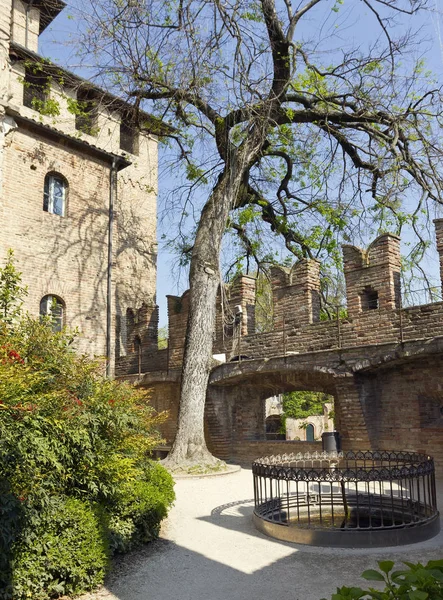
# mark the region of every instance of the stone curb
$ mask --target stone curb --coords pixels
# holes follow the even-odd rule
[[[223,471],[207,473],[193,474],[177,474],[169,471],[172,476],[174,480],[185,479],[196,479],[201,478],[216,477],[228,475],[241,471],[241,466],[237,465],[227,465],[227,468]]]

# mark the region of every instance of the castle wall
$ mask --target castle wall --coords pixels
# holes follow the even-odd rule
[[[347,245],[343,245],[344,270],[346,285],[347,307],[349,316],[352,317],[364,311],[396,309],[400,307],[400,237],[390,234],[380,236],[365,250]]]
[[[47,294],[58,295],[66,303],[66,322],[73,328],[78,328],[81,334],[77,344],[80,351],[93,355],[104,355],[106,351],[106,277],[108,241],[107,237],[109,182],[109,165],[44,138],[32,131],[18,128],[7,134],[3,168],[4,176],[3,191],[0,203],[1,226],[0,233],[0,255],[3,260],[9,247],[13,249],[17,268],[22,272],[23,284],[27,285],[29,293],[23,307],[35,316],[39,314],[41,298]],[[43,211],[43,195],[45,174],[54,170],[65,176],[68,183],[67,211],[65,217]]]
[[[304,259],[295,263],[291,270],[276,266],[271,268],[271,281],[273,297],[274,321],[274,328],[280,330],[289,327],[301,327],[319,321],[320,315],[320,303],[319,299],[320,285],[320,265],[318,261]]]
[[[317,264],[303,260],[290,270],[273,268],[274,330],[257,334],[243,327],[240,335],[222,335],[222,315],[218,313],[213,352],[241,358],[233,363],[219,366],[211,375],[206,407],[206,428],[208,447],[216,456],[236,462],[245,463],[265,454],[310,450],[304,442],[288,442],[299,446],[265,439],[264,399],[276,393],[294,390],[322,391],[334,395],[335,428],[341,433],[343,449],[386,449],[422,452],[435,456],[437,472],[443,473],[443,382],[442,378],[443,344],[443,302],[402,308],[399,283],[400,257],[398,236],[384,235],[373,242],[367,250],[346,246],[344,250],[348,314],[331,321],[317,321],[318,309],[313,292],[319,292]],[[181,366],[184,337],[190,297],[186,292],[182,298],[169,298],[170,329],[169,367],[178,375]],[[239,285],[235,303],[251,305],[252,288]],[[436,220],[437,246],[443,266],[443,220]],[[377,304],[369,305],[364,295],[368,291]],[[228,287],[225,298],[229,299],[233,289]],[[320,449],[318,443],[311,449]]]
[[[38,314],[41,295],[50,294],[57,295],[66,302],[66,325],[80,329],[79,348],[83,351],[101,355],[105,354],[108,228],[110,192],[110,170],[113,157],[126,157],[126,168],[118,172],[113,217],[111,360],[115,357],[132,371],[162,366],[165,359],[153,355],[157,350],[158,312],[155,299],[157,248],[156,237],[157,159],[157,138],[147,133],[134,133],[136,140],[132,152],[123,151],[120,127],[127,105],[46,61],[38,64],[38,35],[57,14],[57,8],[39,18],[44,6],[16,0],[0,0],[0,27],[3,33],[0,40],[0,207],[4,223],[0,236],[1,262],[7,248],[12,248],[30,291],[26,306],[33,315]],[[69,184],[67,216],[62,217],[43,211],[43,181],[48,170],[61,174]],[[25,92],[35,88],[24,82],[27,70],[46,88],[46,98],[50,100],[50,115],[25,105]],[[96,108],[96,121],[88,134],[80,130],[75,114],[77,99],[83,100],[82,92],[90,89]],[[138,317],[130,329],[125,321],[129,310]],[[139,340],[142,347],[140,356],[127,358]],[[95,149],[103,150],[108,155],[99,160]],[[57,140],[57,131],[72,137]],[[29,120],[26,128],[17,115]],[[15,128],[14,117],[20,125]]]
[[[383,368],[372,376],[373,392],[371,402],[367,408],[367,419],[372,421],[371,440],[372,447],[396,450],[413,450],[434,456],[439,469],[443,471],[443,356],[432,356],[409,363]]]
[[[0,0],[0,30],[2,33],[0,37],[0,115],[3,110],[3,108],[9,100],[9,49],[11,30],[11,19],[12,13],[11,4],[11,0]]]
[[[38,52],[38,41],[40,25],[40,9],[20,0],[13,0],[12,21],[12,37],[13,41],[18,43],[25,47],[26,47],[35,52]]]
[[[295,440],[306,441],[306,425],[311,424],[314,428],[314,439],[320,441],[323,433],[325,432],[334,430],[334,424],[333,419],[329,417],[329,412],[332,408],[332,405],[327,405],[329,406],[323,415],[311,415],[305,418],[295,419],[291,418],[287,418],[285,423],[286,425],[286,440]]]

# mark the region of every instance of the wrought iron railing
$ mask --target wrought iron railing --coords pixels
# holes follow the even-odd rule
[[[360,545],[356,537],[342,536],[350,532],[359,533],[364,545],[385,545],[407,543],[435,535],[439,529],[433,458],[428,456],[409,452],[359,451],[355,452],[294,454],[264,457],[255,461],[252,467],[254,480],[255,516],[256,524],[268,534],[284,539],[316,544],[325,542],[338,545]],[[372,533],[395,531],[395,535],[379,536]],[[422,531],[416,535],[410,532],[419,527]],[[330,535],[335,532],[336,542]],[[409,533],[399,533],[400,529]],[[282,534],[282,527],[287,530]]]

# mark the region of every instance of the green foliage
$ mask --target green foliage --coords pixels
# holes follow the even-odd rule
[[[24,298],[27,294],[27,288],[21,285],[21,273],[16,268],[13,261],[13,250],[9,249],[7,253],[7,258],[5,266],[0,269],[0,313],[1,317],[5,322],[10,323],[18,314]]]
[[[46,98],[43,100],[39,98],[32,98],[32,108],[40,113],[41,115],[55,117],[60,114],[60,106],[58,101],[54,99],[50,98]]]
[[[324,308],[320,311],[320,321],[324,321],[335,320],[338,318],[343,320],[348,318],[348,312],[346,307],[337,305],[331,309],[330,307]]]
[[[168,330],[167,326],[163,326],[165,327],[160,327],[158,331],[158,349],[164,349],[168,347]]]
[[[25,530],[15,548],[15,556],[13,560],[13,588],[14,598],[32,598],[38,600],[65,594],[80,594],[101,584],[108,568],[109,554],[107,539],[98,515],[88,503],[77,499],[56,497],[38,511],[35,507],[28,509],[24,526]]]
[[[66,99],[69,112],[77,117],[76,122],[76,128],[82,132],[92,136],[98,135],[99,129],[96,125],[96,115],[97,117],[96,106],[90,101],[83,101],[67,97]]]
[[[102,582],[110,554],[116,550],[122,551],[158,536],[159,526],[174,498],[171,478],[164,468],[148,459],[149,453],[161,441],[156,429],[163,417],[154,413],[144,393],[126,384],[104,378],[102,364],[80,356],[74,350],[75,335],[67,332],[54,333],[45,322],[22,315],[12,323],[0,320],[0,492],[0,591],[0,598],[19,600],[30,597],[42,599],[69,593],[79,593]],[[126,525],[125,543],[115,543],[115,530],[120,519]],[[13,286],[20,288],[20,276],[13,280]],[[16,308],[11,301],[9,315]]]
[[[379,571],[370,569],[363,572],[362,577],[369,581],[383,582],[385,586],[383,590],[377,590],[371,587],[367,590],[357,587],[345,587],[337,588],[337,592],[331,596],[331,600],[436,600],[443,599],[443,560],[433,560],[426,564],[405,562],[406,569],[393,571],[394,561],[382,561],[378,563]]]
[[[173,480],[170,474],[163,469],[159,464],[149,466],[145,474],[145,480],[130,481],[123,485],[118,492],[118,501],[115,508],[112,512],[109,528],[111,533],[111,546],[117,552],[125,552],[138,544],[148,542],[158,537],[161,520],[167,515],[168,508],[174,499]]]
[[[189,181],[195,181],[199,180],[203,183],[207,183],[207,179],[206,179],[204,170],[197,167],[195,164],[189,162],[187,163],[186,164],[186,176]]]
[[[312,415],[323,415],[323,405],[326,403],[333,403],[333,397],[328,394],[319,392],[303,391],[296,391],[294,392],[288,392],[283,394],[283,409],[285,417],[297,419],[305,418]]]

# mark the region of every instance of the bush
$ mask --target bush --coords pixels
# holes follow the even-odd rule
[[[158,537],[161,522],[167,514],[169,507],[174,499],[173,480],[170,474],[158,464],[153,464],[145,471],[145,479],[128,482],[119,490],[118,499],[112,511],[109,526],[111,533],[111,546],[117,552],[125,552],[138,545],[152,540]]]
[[[55,498],[42,510],[30,509],[27,514],[27,521],[24,533],[15,547],[12,562],[13,573],[12,586],[12,597],[17,600],[31,597],[36,600],[41,600],[55,596],[67,594],[79,594],[96,587],[103,581],[109,562],[109,551],[106,534],[100,521],[99,512],[95,512],[89,504],[73,498]]]
[[[26,316],[0,322],[0,591],[0,598],[45,598],[88,590],[102,582],[110,554],[114,551],[125,551],[136,544],[157,537],[161,521],[174,499],[171,478],[163,468],[148,458],[150,451],[161,441],[156,428],[164,417],[155,414],[143,392],[129,385],[104,378],[102,363],[77,355],[74,349],[75,335],[68,332],[53,333],[46,323]]]
[[[378,563],[379,570],[367,570],[361,575],[365,580],[385,583],[384,590],[377,590],[373,588],[366,590],[356,587],[344,587],[338,588],[336,593],[332,595],[331,600],[367,600],[371,599],[380,600],[443,600],[443,560],[430,561],[425,565],[405,562],[406,569],[393,571],[394,561],[382,561]]]

